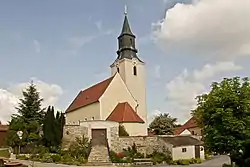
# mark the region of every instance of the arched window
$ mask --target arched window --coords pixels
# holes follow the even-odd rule
[[[132,46],[133,43],[131,37],[130,39],[130,43]]]
[[[133,73],[136,77],[137,73],[137,69],[135,65],[133,68]]]
[[[117,71],[119,74],[119,67],[117,67]]]

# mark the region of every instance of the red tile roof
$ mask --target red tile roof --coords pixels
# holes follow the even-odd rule
[[[114,77],[115,76],[113,76],[109,78],[88,88],[79,92],[79,94],[77,96],[66,110],[66,114],[67,113],[71,112],[79,108],[93,103],[98,102],[99,99],[103,94],[111,82]]]
[[[174,131],[174,135],[179,135],[185,130],[190,128],[197,127],[198,126],[196,122],[194,117],[191,117],[185,124],[180,127],[179,127]]]
[[[128,102],[123,102],[125,103],[118,103],[114,110],[112,112],[108,117],[106,120],[113,121],[121,123],[126,122],[133,122],[144,123],[144,122],[137,114],[134,110],[129,104]]]
[[[9,126],[7,125],[0,125],[0,131],[8,131]]]

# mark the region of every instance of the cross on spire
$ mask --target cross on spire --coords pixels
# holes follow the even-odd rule
[[[124,15],[127,15],[127,5],[125,5],[124,8]]]

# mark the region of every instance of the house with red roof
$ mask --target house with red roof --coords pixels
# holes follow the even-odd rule
[[[117,58],[111,63],[110,68],[111,73],[110,77],[85,89],[81,90],[65,111],[67,124],[76,124],[80,122],[86,122],[103,121],[119,123],[119,125],[123,125],[130,136],[147,136],[147,120],[146,99],[145,76],[145,64],[139,57],[138,58],[135,39],[137,37],[133,34],[129,25],[127,14],[125,14],[121,33],[118,37],[118,43]]]
[[[202,136],[201,129],[198,125],[194,117],[191,117],[188,121],[181,126],[175,129],[174,134],[175,135],[187,135],[198,136]]]

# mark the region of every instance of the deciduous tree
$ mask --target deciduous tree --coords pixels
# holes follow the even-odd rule
[[[203,131],[204,137],[204,141],[206,146],[210,151],[219,153],[220,154],[229,154],[232,160],[236,162],[240,166],[244,166],[245,160],[250,157],[249,150],[250,128],[250,82],[249,78],[245,78],[241,79],[238,76],[233,78],[224,78],[220,83],[216,82],[212,83],[210,92],[197,97],[197,108],[193,112],[193,114],[197,120]]]
[[[165,114],[160,114],[154,118],[154,120],[150,123],[149,128],[157,135],[172,135],[175,127],[176,125],[177,118],[175,118],[171,117],[168,113],[163,113]]]

